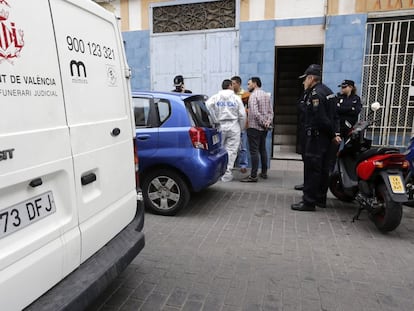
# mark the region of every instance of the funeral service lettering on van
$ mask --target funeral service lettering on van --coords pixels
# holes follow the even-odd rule
[[[33,85],[39,85],[56,86],[55,78],[45,77],[41,77],[37,76],[35,77],[31,76],[9,75],[2,74],[0,77],[0,84],[6,84],[13,85],[24,85],[28,86]],[[23,89],[11,88],[3,88],[0,86],[0,95],[5,96],[58,96],[56,90],[42,89],[39,90],[35,89],[21,88]]]
[[[55,79],[54,77],[46,77],[36,73],[34,74],[28,72],[27,75],[17,75],[0,73],[0,97],[23,96],[58,96]],[[10,66],[14,66],[17,61],[29,56],[25,54],[25,49],[24,30],[18,27],[18,23],[13,18],[13,7],[5,1],[0,1],[0,5],[8,8],[0,10],[0,26],[2,30],[0,33],[0,64],[4,62],[8,62]]]

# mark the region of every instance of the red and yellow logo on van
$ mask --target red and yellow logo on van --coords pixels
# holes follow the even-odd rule
[[[15,23],[9,20],[9,13],[8,9],[10,6],[6,0],[0,0],[0,62],[7,59],[10,63],[13,58],[19,57],[21,51],[24,45],[24,41],[23,39],[24,33],[22,29],[17,29]]]

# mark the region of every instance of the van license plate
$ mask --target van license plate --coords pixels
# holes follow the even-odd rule
[[[54,213],[56,210],[52,192],[50,191],[9,207],[0,211],[0,239],[33,223]]]
[[[401,177],[398,175],[389,175],[388,177],[390,182],[391,188],[393,193],[405,193],[405,191]]]
[[[217,144],[219,142],[219,138],[218,134],[216,134],[212,136],[212,139],[213,145]]]

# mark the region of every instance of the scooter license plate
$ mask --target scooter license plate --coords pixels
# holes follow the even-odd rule
[[[401,177],[402,176],[396,175],[390,175],[388,176],[390,183],[392,192],[395,193],[405,193],[405,191]]]

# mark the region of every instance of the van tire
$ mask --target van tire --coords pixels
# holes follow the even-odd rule
[[[145,206],[149,210],[156,214],[167,216],[171,216],[175,215],[188,204],[190,197],[189,187],[180,175],[172,170],[164,169],[159,169],[151,172],[146,175],[143,181],[142,188]]]

